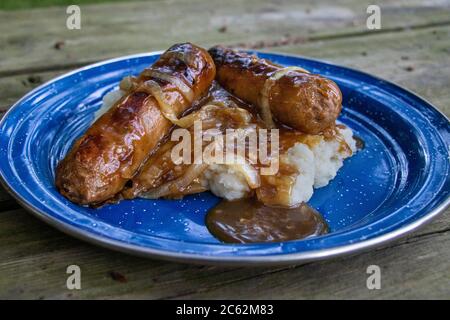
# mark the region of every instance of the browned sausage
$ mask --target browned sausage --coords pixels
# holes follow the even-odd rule
[[[171,157],[172,148],[180,142],[171,140],[160,143],[159,149],[150,156],[142,166],[140,170],[121,192],[122,198],[131,199],[142,196],[150,190],[158,190],[157,194],[163,194],[162,186],[184,176],[189,169],[190,165],[182,163],[177,165],[174,164]],[[242,109],[248,109],[252,108],[227,92],[214,81],[207,95],[201,100],[196,102],[196,110],[191,115],[199,112],[204,107],[211,104],[216,104],[222,108],[211,110],[209,116],[202,119],[202,128],[206,133],[206,130],[213,128],[224,131],[227,129],[236,128],[245,124],[244,113],[236,112],[233,107],[238,107]],[[197,179],[184,190],[171,188],[170,197],[205,191],[206,190]],[[191,126],[191,134],[194,134]],[[195,147],[192,145],[192,152]],[[162,196],[167,196],[167,193]]]
[[[150,83],[160,88],[160,93],[159,97],[163,96],[174,115],[178,116],[190,106],[193,100],[198,98],[207,92],[215,76],[215,66],[209,54],[203,49],[189,43],[173,45],[153,65],[150,69],[145,71],[135,80],[135,84],[127,94],[93,124],[81,138],[77,140],[68,154],[59,164],[56,171],[56,186],[63,195],[73,202],[85,205],[96,205],[114,197],[135,174],[150,153],[157,145],[164,135],[168,133],[172,124],[162,112],[161,107],[155,96],[147,90]],[[154,76],[154,72],[169,75],[177,81],[162,80],[161,76]],[[190,94],[185,93],[187,87]]]
[[[243,52],[239,52],[219,46],[210,49],[209,51],[216,65],[217,73],[216,78],[223,87],[241,99],[258,107],[262,112],[262,95],[267,96],[268,106],[273,118],[286,125],[305,133],[316,134],[333,125],[341,110],[342,96],[339,88],[335,82],[321,76],[295,70],[290,71],[276,79],[272,80],[265,93],[263,93],[263,88],[268,85],[266,81],[281,71],[282,67]]]

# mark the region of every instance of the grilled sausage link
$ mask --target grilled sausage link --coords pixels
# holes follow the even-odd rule
[[[217,46],[210,49],[209,52],[215,62],[217,71],[216,78],[223,87],[241,99],[259,107],[261,116],[263,99],[267,99],[269,111],[274,118],[281,123],[303,132],[311,134],[317,134],[329,127],[334,126],[336,120],[341,111],[342,95],[340,90],[336,83],[322,76],[296,70],[288,70],[282,71],[283,67],[274,64],[268,61],[249,54],[222,47]],[[268,86],[267,80],[271,81]]]
[[[172,125],[161,109],[161,103],[157,102],[158,97],[150,92],[146,86],[151,83],[159,89],[159,99],[163,98],[173,114],[177,117],[189,108],[193,100],[197,99],[207,92],[215,76],[215,66],[207,51],[189,43],[172,45],[149,69],[144,70],[135,81],[135,85],[112,107],[93,124],[82,137],[77,140],[70,151],[62,161],[58,164],[56,172],[56,186],[60,193],[73,202],[84,205],[95,205],[100,204],[114,197],[135,174],[146,159],[159,142],[169,131]],[[168,75],[169,79],[160,75]],[[169,81],[174,79],[178,81]]]

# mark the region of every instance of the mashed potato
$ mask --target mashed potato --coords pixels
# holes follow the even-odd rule
[[[313,186],[315,178],[315,155],[306,144],[297,143],[287,151],[287,158],[290,164],[292,164],[298,169],[298,174],[295,178],[295,181],[290,196],[289,206],[294,206],[310,199],[313,194]]]
[[[349,157],[356,152],[356,144],[353,138],[353,134],[350,128],[346,127],[345,129],[338,129],[341,136],[347,144],[351,151],[341,150],[341,146],[340,141],[335,140],[327,141],[323,140],[312,149],[315,160],[315,170],[314,187],[319,188],[328,185],[329,181],[333,179],[336,175],[338,170],[342,167],[344,159]]]
[[[204,172],[203,177],[208,189],[217,196],[230,200],[235,200],[243,198],[249,194],[251,190],[245,178],[243,173],[235,169],[234,167],[223,164],[213,164],[208,166],[208,169]]]
[[[95,112],[94,117],[94,121],[95,121],[99,118],[111,108],[125,93],[124,91],[120,90],[109,91],[106,95],[103,96],[101,108]]]
[[[286,154],[280,156],[281,161],[285,161],[289,164],[295,166],[298,172],[293,178],[295,179],[289,198],[288,206],[295,206],[307,201],[312,197],[314,188],[318,188],[326,186],[336,175],[338,171],[342,166],[345,159],[353,155],[356,151],[356,144],[353,138],[353,133],[351,129],[347,127],[338,129],[338,134],[334,139],[328,140],[321,137],[320,142],[311,147],[302,143],[297,143],[288,150]],[[205,183],[214,194],[228,200],[234,200],[242,198],[248,195],[250,190],[244,175],[240,172],[224,164],[222,165],[211,165],[204,174]],[[342,139],[346,143],[349,148],[342,148]]]

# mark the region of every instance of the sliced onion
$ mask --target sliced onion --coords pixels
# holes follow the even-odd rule
[[[268,129],[275,128],[275,124],[274,124],[269,102],[269,94],[270,90],[275,83],[275,82],[288,73],[292,71],[298,71],[304,73],[308,73],[310,72],[300,67],[292,66],[290,67],[286,67],[277,71],[266,80],[260,94],[260,115],[263,121]]]
[[[279,79],[288,73],[292,71],[297,71],[303,73],[310,73],[309,71],[303,68],[295,66],[290,66],[281,69],[275,72],[270,78],[275,81]]]
[[[212,104],[208,104],[201,107],[200,110],[194,112],[178,120],[179,122],[179,126],[184,128],[188,128],[192,126],[193,125],[195,121],[200,120],[207,118],[207,113],[219,107],[217,106]]]
[[[220,109],[227,108],[217,104],[214,101],[209,104],[202,106],[201,109],[186,116],[176,121],[177,125],[183,128],[188,128],[192,126],[196,120],[206,120],[212,117],[210,113]],[[246,110],[242,108],[236,107],[228,107],[226,110],[239,113],[242,118],[244,123],[248,124],[253,116]]]
[[[204,111],[209,111],[211,107],[218,108],[218,106],[214,105],[207,105],[203,107],[198,111],[188,115],[180,119],[179,120],[177,116],[170,105],[166,101],[163,95],[164,94],[159,84],[153,80],[147,80],[136,90],[141,90],[147,92],[153,96],[157,100],[160,110],[164,117],[176,125],[183,128],[187,128],[192,126],[196,120],[203,119],[205,115]]]
[[[185,53],[178,51],[169,51],[165,53],[164,52],[164,57],[170,58],[174,58],[183,62],[189,67],[194,68],[195,58],[191,53]]]
[[[274,81],[269,78],[265,81],[265,82],[260,94],[260,99],[259,103],[260,109],[260,115],[267,129],[271,129],[276,127],[273,121],[272,113],[271,113],[269,101],[269,92],[274,83]]]
[[[198,183],[194,181],[183,191],[183,195],[200,193],[208,190],[207,188],[200,183],[198,181]]]
[[[248,111],[242,108],[235,106],[237,107],[228,107],[227,110],[228,110],[239,113],[240,117],[243,119],[243,122],[245,125],[249,124],[252,119],[252,114]]]
[[[127,93],[122,90],[116,90],[114,91],[109,92],[103,97],[102,102],[103,102],[101,108],[95,112],[94,117],[94,122],[96,121],[104,114],[109,110]]]
[[[196,112],[194,112],[176,121],[176,123],[179,127],[184,128],[188,128],[192,126],[193,126],[194,122],[198,120],[199,118],[199,114]]]
[[[126,92],[130,91],[136,88],[137,84],[137,78],[132,76],[126,76],[121,80],[119,85],[120,89]]]
[[[141,74],[142,76],[149,77],[162,80],[172,84],[173,85],[177,88],[186,100],[190,103],[192,103],[194,96],[193,90],[187,84],[177,77],[172,75],[151,69],[145,69]]]
[[[173,109],[166,101],[163,95],[164,95],[163,91],[158,83],[152,80],[147,80],[136,90],[141,90],[147,92],[153,96],[157,100],[160,110],[164,117],[173,123],[173,124],[178,125],[179,121]]]
[[[177,125],[182,128],[189,128],[193,126],[195,121],[204,119],[204,115],[203,108],[199,110],[181,118],[176,122]]]
[[[250,188],[255,189],[261,186],[260,176],[256,168],[255,168],[244,158],[240,156],[236,155],[236,159],[238,160],[228,165],[236,171],[240,172],[245,178],[247,183],[248,184]]]
[[[250,112],[242,108],[235,106],[230,107],[226,106],[223,102],[219,101],[212,101],[211,103],[202,107],[201,108],[198,112],[200,116],[200,119],[205,120],[210,118],[212,117],[208,113],[213,112],[220,110],[225,110],[229,112],[236,113],[242,118],[242,123],[247,124],[252,120],[252,116]]]
[[[144,91],[152,95],[157,100],[160,110],[164,117],[173,123],[182,127],[185,127],[184,121],[179,121],[178,118],[173,109],[166,101],[161,87],[155,80],[148,80],[140,84],[139,84],[136,77],[127,76],[122,79],[119,86],[121,90],[128,92],[132,90]],[[194,97],[194,94],[191,88],[180,79],[174,76],[150,69],[145,69],[141,74],[141,75],[166,81],[174,85],[188,102],[191,103]]]
[[[156,188],[150,190],[146,192],[139,194],[139,197],[149,199],[156,199],[168,196],[175,193],[183,193],[184,190],[189,187],[190,184],[204,172],[208,166],[208,165],[204,163],[202,164],[191,164],[183,175],[179,178],[173,181],[168,182]]]

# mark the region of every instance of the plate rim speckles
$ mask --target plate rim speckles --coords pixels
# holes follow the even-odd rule
[[[245,266],[258,265],[272,265],[293,264],[315,260],[329,258],[358,252],[382,245],[406,235],[422,226],[436,217],[447,208],[450,203],[449,196],[437,206],[422,216],[405,224],[398,228],[370,239],[357,241],[338,246],[303,252],[281,252],[277,254],[265,255],[254,254],[250,255],[216,255],[206,252],[172,251],[130,243],[110,237],[105,237],[99,234],[93,233],[78,226],[58,219],[46,212],[36,207],[30,199],[16,190],[10,183],[11,176],[6,175],[3,166],[0,170],[0,180],[5,189],[23,206],[36,216],[57,229],[80,239],[108,248],[145,257],[158,258],[173,261],[206,264],[235,265]],[[83,71],[117,62],[159,55],[163,51],[129,55],[103,61],[83,67],[60,76],[34,89],[13,105],[6,113],[0,123],[0,132],[3,139],[4,127],[9,115],[27,99],[44,88],[60,80]],[[338,66],[334,64],[296,55],[264,51],[250,51],[258,54],[310,61],[361,74],[395,87],[399,90],[435,111],[448,122],[448,118],[433,105],[409,90],[387,81],[352,68]],[[5,165],[11,165],[7,160]]]

